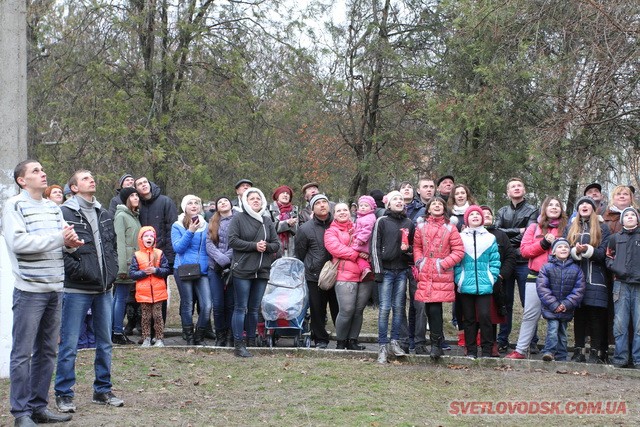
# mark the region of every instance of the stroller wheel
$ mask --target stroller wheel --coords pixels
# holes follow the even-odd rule
[[[304,339],[304,347],[309,348],[311,347],[311,337],[309,336],[305,336]]]
[[[273,337],[272,335],[268,335],[266,338],[266,344],[269,348],[273,348],[274,342]]]

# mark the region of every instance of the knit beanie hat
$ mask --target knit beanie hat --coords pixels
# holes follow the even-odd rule
[[[319,193],[318,193],[311,198],[310,202],[310,206],[313,211],[314,204],[320,200],[326,200],[327,202],[329,201],[326,195]]]
[[[587,196],[582,196],[577,202],[576,206],[578,209],[580,205],[584,203],[590,203],[594,210],[598,209],[596,207],[595,201],[592,198]]]
[[[385,207],[390,210],[390,205],[393,198],[398,197],[403,198],[402,194],[398,191],[394,190],[390,192],[383,198],[383,202],[385,203]]]
[[[275,189],[272,195],[272,199],[277,202],[278,196],[284,192],[286,192],[289,194],[290,198],[290,203],[293,199],[293,191],[291,187],[285,185],[281,185]]]
[[[570,248],[570,244],[568,240],[564,238],[559,238],[555,240],[552,246],[552,255],[555,255],[556,250],[559,246],[564,245],[565,245]]]
[[[122,188],[123,184],[124,181],[128,178],[133,178],[133,175],[129,174],[130,173],[126,173],[120,178],[119,183],[119,188]]]
[[[623,218],[626,212],[631,211],[635,213],[637,219],[640,220],[640,217],[637,210],[634,208],[630,206],[630,207],[625,208],[622,212],[620,216],[620,223],[623,224]]]
[[[362,195],[358,200],[358,205],[362,203],[366,203],[370,206],[372,210],[375,210],[377,206],[376,203],[375,199],[373,197],[366,195]]]
[[[188,194],[189,195],[185,195],[182,200],[180,205],[183,212],[185,212],[187,204],[190,200],[195,199],[201,204],[202,202],[200,198],[194,195]]]
[[[475,212],[479,213],[481,217],[483,217],[483,213],[481,207],[477,205],[472,205],[465,211],[464,216],[464,224],[469,226],[468,222],[469,214],[475,211]]]
[[[125,187],[127,188],[122,188],[119,193],[120,200],[123,202],[121,203],[126,205],[128,198],[134,193],[138,194],[137,193],[136,189],[132,187]]]
[[[214,206],[217,211],[217,208],[219,201],[223,199],[227,199],[231,205],[231,199],[229,197],[225,196],[221,196],[217,198],[216,198],[214,202]]]

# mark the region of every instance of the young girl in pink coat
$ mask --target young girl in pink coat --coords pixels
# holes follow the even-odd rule
[[[376,220],[375,210],[376,206],[375,200],[371,196],[365,195],[359,198],[358,203],[357,220],[356,218],[351,247],[360,253],[369,254],[371,249],[369,249],[371,237]],[[363,281],[371,272],[371,267],[369,261],[363,257],[358,257],[357,264],[360,271],[360,281]]]
[[[431,346],[430,357],[436,360],[443,355],[441,344],[443,338],[443,320],[442,303],[455,301],[453,267],[462,260],[464,253],[464,246],[457,228],[449,223],[449,215],[443,198],[436,196],[429,200],[425,206],[426,213],[424,222],[417,225],[413,242],[414,260],[419,272],[417,290],[415,294],[415,303],[424,303],[426,307],[427,318],[430,326],[430,334]]]

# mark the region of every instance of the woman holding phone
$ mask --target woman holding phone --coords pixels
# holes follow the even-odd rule
[[[211,310],[211,296],[208,278],[208,257],[206,249],[206,236],[207,224],[202,215],[202,203],[200,198],[194,195],[187,195],[182,198],[181,206],[183,213],[179,215],[178,220],[172,225],[171,236],[172,245],[176,255],[174,265],[175,277],[180,297],[180,314],[183,332],[188,345],[202,345]],[[200,275],[191,279],[180,278],[180,267],[188,264],[198,264],[200,268]],[[200,310],[194,333],[193,315],[194,299],[196,299]]]

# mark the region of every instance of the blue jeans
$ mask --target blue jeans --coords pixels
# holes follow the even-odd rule
[[[411,269],[404,269],[400,270],[383,270],[384,277],[382,282],[378,284],[380,302],[379,305],[378,328],[378,343],[382,345],[389,343],[388,331],[389,316],[392,308],[393,310],[391,333],[391,340],[398,340],[405,311],[407,274]]]
[[[640,285],[633,285],[618,281],[615,281],[613,286],[614,318],[613,332],[615,340],[615,347],[614,356],[612,361],[614,365],[625,365],[632,362],[635,367],[640,366]],[[629,324],[633,325],[632,352],[631,357],[629,354]]]
[[[233,278],[226,288],[220,274],[212,269],[209,269],[208,274],[209,283],[211,296],[212,296],[212,305],[214,325],[216,330],[226,330],[230,327],[234,308]]]
[[[554,355],[555,360],[562,361],[567,360],[567,332],[568,321],[553,319],[547,319],[547,332],[543,354],[550,354]]]
[[[195,280],[183,281],[178,275],[174,275],[179,293],[180,297],[180,314],[182,327],[185,328],[193,327],[194,297],[197,299],[198,305],[200,310],[196,326],[198,328],[206,328],[208,322],[210,317],[211,309],[211,295],[208,277],[204,275]]]
[[[241,341],[243,337],[243,332],[245,328],[245,317],[247,321],[246,326],[246,337],[249,339],[254,339],[256,335],[256,331],[258,320],[258,315],[267,283],[267,279],[246,279],[234,278],[234,299],[235,305],[232,320],[232,327],[234,340]]]
[[[506,322],[501,324],[497,339],[498,345],[505,345],[509,343],[509,337],[512,330],[512,326],[513,306],[515,298],[515,286],[517,282],[521,305],[524,307],[525,303],[526,283],[529,270],[527,263],[518,263],[516,266],[512,276],[503,283],[506,288],[506,307],[507,311],[506,318]],[[533,342],[538,342],[537,334],[533,337]]]
[[[131,288],[135,284],[125,283],[115,283],[114,286],[113,313],[113,333],[122,334],[124,330],[124,319],[126,308],[126,304]]]
[[[62,307],[62,318],[60,334],[60,342],[55,381],[55,396],[75,396],[72,388],[76,382],[75,369],[75,364],[77,353],[77,345],[81,327],[89,308],[92,310],[93,324],[96,340],[96,346],[94,363],[95,377],[93,385],[94,391],[98,393],[105,393],[111,391],[112,386],[111,379],[111,364],[112,350],[111,333],[113,300],[111,290],[98,294],[64,293]]]
[[[11,413],[17,418],[40,411],[46,407],[48,402],[48,394],[55,363],[57,342],[60,325],[62,296],[62,292],[35,293],[14,289],[13,296],[13,323],[12,334],[13,338],[10,359],[10,395]]]

